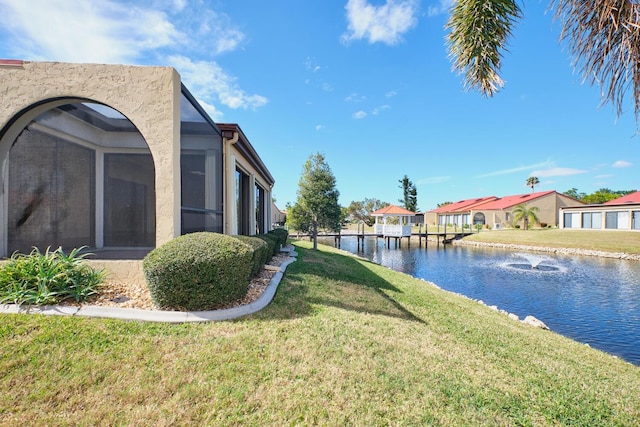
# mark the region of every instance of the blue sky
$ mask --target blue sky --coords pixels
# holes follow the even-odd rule
[[[582,77],[574,71],[566,48],[558,44],[558,26],[545,11],[548,3],[535,1],[523,3],[524,18],[518,25],[502,63],[505,88],[491,99],[464,90],[462,78],[452,71],[445,44],[445,25],[452,0],[280,0],[258,1],[142,0],[136,1],[0,0],[0,58],[12,59],[175,66],[186,85],[216,121],[239,124],[276,179],[274,194],[279,208],[294,202],[303,162],[313,153],[322,152],[335,175],[342,205],[373,197],[396,205],[402,193],[398,181],[406,174],[416,185],[420,210],[434,209],[438,203],[490,195],[501,196],[530,192],[524,183],[530,175],[541,180],[535,191],[577,189],[588,194],[604,186],[613,190],[640,189],[640,143],[630,98],[621,117],[617,118],[610,103],[600,106],[600,89],[582,83]]]

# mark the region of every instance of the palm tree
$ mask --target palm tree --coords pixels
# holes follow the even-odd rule
[[[589,83],[601,85],[602,100],[613,104],[618,117],[622,113],[625,94],[630,89],[634,101],[636,125],[640,124],[640,2],[628,0],[550,0],[549,8],[554,10],[554,19],[560,21],[561,27],[560,41],[567,43],[575,67]],[[493,96],[504,84],[500,76],[502,52],[506,51],[507,40],[511,35],[515,24],[523,16],[520,7],[515,0],[456,0],[446,27],[451,31],[448,35],[449,56],[453,58],[454,68],[463,75],[465,87],[479,90],[485,96]]]
[[[524,222],[524,229],[527,230],[529,229],[529,222],[535,224],[539,223],[539,219],[537,215],[538,207],[533,206],[530,208],[523,204],[517,204],[512,211],[512,213],[514,216],[514,222],[517,223],[523,220]]]
[[[539,184],[539,180],[537,177],[533,176],[532,176],[528,178],[526,182],[526,185],[532,189],[532,193],[534,190],[534,186],[538,184]]]

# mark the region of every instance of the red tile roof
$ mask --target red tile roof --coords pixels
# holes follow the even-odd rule
[[[395,205],[390,205],[383,208],[379,209],[375,211],[370,214],[372,216],[414,216],[416,213]]]
[[[636,192],[628,194],[619,198],[604,203],[604,205],[614,205],[634,203],[640,203],[640,191],[636,191]]]
[[[463,200],[442,206],[430,211],[430,212],[443,213],[466,212],[475,207],[482,204],[498,199],[496,196],[490,196],[486,197],[470,199]]]
[[[512,207],[522,203],[527,203],[531,201],[557,192],[553,190],[548,191],[515,195],[510,196],[506,196],[482,205],[481,208],[483,210],[500,210]]]

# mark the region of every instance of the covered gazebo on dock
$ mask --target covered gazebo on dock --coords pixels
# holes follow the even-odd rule
[[[388,243],[390,238],[400,239],[403,237],[411,237],[412,231],[411,218],[415,216],[415,212],[406,209],[395,205],[390,205],[372,212],[370,215],[375,217],[374,234],[380,237],[386,238]]]

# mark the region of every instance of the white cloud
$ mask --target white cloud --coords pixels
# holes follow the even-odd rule
[[[563,168],[553,167],[548,169],[540,170],[536,170],[531,172],[531,176],[540,177],[566,176],[568,176],[586,173],[586,170],[582,170],[570,168]]]
[[[632,166],[632,163],[622,160],[618,160],[611,166],[614,168],[623,168]]]
[[[312,58],[308,57],[305,61],[305,68],[315,73],[316,72],[320,70],[321,68],[319,65],[314,62]]]
[[[418,2],[414,0],[386,0],[386,4],[379,6],[372,5],[366,0],[349,0],[346,5],[348,29],[341,37],[342,43],[348,43],[354,40],[366,39],[371,44],[379,42],[389,45],[394,45],[402,41],[402,35],[417,25]]]
[[[237,48],[245,38],[244,34],[240,31],[236,29],[230,29],[225,31],[223,30],[215,39],[216,53],[219,54],[230,51],[236,50]]]
[[[437,184],[449,181],[451,178],[451,176],[437,176],[433,177],[430,177],[421,179],[417,181],[417,185],[426,185]]]
[[[430,17],[448,13],[452,6],[455,4],[456,0],[440,0],[438,6],[429,6],[428,8],[427,15]]]
[[[175,28],[164,12],[110,1],[92,2],[73,2],[62,0],[35,0],[27,2],[23,0],[3,0],[0,10],[5,28],[12,36],[14,50],[24,59],[50,60],[75,62],[124,63],[134,62],[143,52],[179,45],[186,36]]]
[[[390,90],[392,91],[388,91],[385,95],[385,97],[390,98],[391,98],[397,95],[397,92],[394,90]]]
[[[367,113],[361,110],[354,113],[353,113],[352,117],[355,119],[362,119],[366,117],[367,115]]]
[[[196,99],[197,101],[212,119],[217,122],[217,121],[221,120],[224,115],[221,111],[220,111],[213,105],[201,99]]]
[[[497,171],[487,173],[477,176],[480,177],[487,177],[501,175],[516,173],[542,167],[551,167],[551,161],[541,162],[536,164],[530,165],[521,166]]]
[[[240,88],[235,78],[227,74],[215,61],[211,60],[211,56],[237,49],[245,39],[244,34],[234,26],[228,16],[210,9],[202,1],[176,0],[142,0],[136,3],[112,0],[89,1],[45,0],[0,0],[0,14],[3,18],[4,31],[9,35],[14,57],[24,59],[75,62],[142,64],[167,64],[176,67],[186,85],[214,120],[222,114],[214,104],[221,104],[233,108],[256,108],[267,104],[267,99],[260,95],[248,94]],[[205,59],[196,61],[186,58],[189,53]]]
[[[389,105],[382,105],[378,107],[377,107],[373,110],[371,114],[373,115],[377,115],[383,111],[384,111],[391,108]]]
[[[350,102],[361,102],[365,100],[366,100],[366,96],[358,94],[359,93],[353,93],[351,94],[345,98],[345,101]]]
[[[268,102],[267,98],[260,95],[249,95],[237,86],[236,79],[228,75],[216,62],[202,61],[193,61],[186,57],[179,55],[175,55],[168,58],[168,60],[178,71],[181,75],[187,87],[193,92],[195,97],[199,99],[203,99],[207,102],[212,102],[212,98],[217,97],[220,103],[234,109],[240,108],[249,109],[257,108],[263,106]]]
[[[316,131],[320,131],[325,129],[325,126],[323,125],[316,125],[315,129]]]

